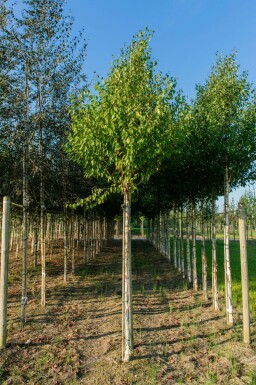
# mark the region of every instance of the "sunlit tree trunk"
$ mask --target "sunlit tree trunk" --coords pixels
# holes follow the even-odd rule
[[[203,296],[204,300],[208,300],[207,287],[207,262],[206,258],[205,241],[205,222],[204,213],[203,200],[201,203],[201,246],[202,266],[202,278]]]
[[[228,167],[227,162],[225,168],[224,191],[224,231],[224,253],[225,275],[226,306],[227,318],[227,324],[233,325],[234,321],[233,316],[232,293],[232,286],[231,271],[230,260],[229,237],[229,194],[230,190],[229,183]]]
[[[133,336],[132,313],[132,294],[131,259],[131,194],[129,190],[125,190],[124,193],[123,218],[123,284],[123,353],[122,357],[125,362],[130,360],[131,355],[133,347]]]
[[[7,304],[8,282],[8,272],[9,252],[10,216],[10,198],[6,196],[3,199],[2,222],[2,226],[1,230],[2,234],[1,239],[1,258],[0,291],[0,348],[1,350],[6,347],[7,333]]]
[[[46,266],[45,233],[45,213],[46,207],[45,209],[44,186],[44,178],[43,174],[44,170],[43,163],[43,132],[41,118],[42,107],[41,92],[41,87],[42,86],[38,85],[38,98],[39,120],[39,149],[40,171],[40,238],[41,260],[41,274],[42,278],[41,285],[41,305],[45,307],[46,301]]]
[[[212,301],[214,310],[219,310],[218,301],[218,297],[217,278],[217,265],[216,244],[216,200],[214,195],[213,193],[212,202]]]

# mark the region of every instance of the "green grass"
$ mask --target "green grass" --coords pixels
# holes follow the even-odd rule
[[[240,246],[238,241],[230,241],[230,255],[232,275],[233,303],[241,312],[242,308],[242,300],[241,277],[240,252]],[[247,243],[248,266],[249,282],[250,299],[251,317],[256,320],[256,241],[250,240]],[[224,296],[224,241],[219,239],[218,239],[216,244],[217,252],[218,274],[218,289],[220,294]],[[211,286],[212,261],[211,258],[211,241],[206,241],[207,270],[208,275],[207,279]],[[201,248],[201,241],[196,241],[197,257],[197,267],[198,277],[200,278],[202,273]],[[184,241],[184,255],[186,261],[186,245]]]

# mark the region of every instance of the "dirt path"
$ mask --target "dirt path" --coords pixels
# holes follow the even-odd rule
[[[121,363],[121,242],[116,240],[106,247],[98,257],[87,265],[85,269],[79,266],[74,277],[70,277],[67,286],[63,282],[61,266],[62,262],[62,252],[56,249],[55,258],[47,263],[47,305],[45,309],[40,308],[40,270],[29,275],[29,302],[27,308],[27,324],[21,332],[19,325],[19,296],[20,289],[19,266],[14,259],[11,263],[8,348],[1,354],[0,365],[0,384],[52,384],[123,385],[216,384],[256,384],[256,355],[255,328],[253,324],[253,342],[251,347],[245,347],[241,341],[241,327],[238,314],[236,314],[237,324],[233,329],[227,327],[224,312],[213,312],[210,302],[202,302],[201,292],[195,293],[187,288],[186,283],[167,261],[144,240],[133,240],[134,342],[134,354],[130,363]]]

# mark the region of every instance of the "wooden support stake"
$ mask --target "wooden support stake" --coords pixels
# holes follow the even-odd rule
[[[249,297],[248,274],[247,254],[246,239],[246,219],[245,208],[243,204],[239,204],[239,228],[240,248],[241,270],[242,289],[243,311],[243,325],[244,343],[250,344],[250,316]]]

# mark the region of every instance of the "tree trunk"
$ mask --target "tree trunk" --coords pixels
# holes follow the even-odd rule
[[[86,263],[87,261],[88,263],[87,256],[87,235],[86,228],[87,224],[86,215],[86,210],[84,205],[83,212],[83,263],[85,267]]]
[[[29,145],[27,137],[25,140],[23,151],[23,203],[23,214],[22,237],[22,284],[21,307],[21,327],[23,327],[25,323],[26,319],[26,314],[27,292],[27,242],[28,234],[27,236],[28,231],[27,227],[28,215],[28,206],[29,202],[28,195],[28,157]],[[26,82],[25,86],[26,108],[26,115],[27,123],[28,125],[29,106],[28,102],[29,94],[29,85],[28,78],[29,64],[27,59],[26,61],[26,77],[25,82]]]
[[[33,245],[33,254],[34,268],[36,268],[38,264],[37,260],[38,254],[38,226],[37,219],[36,217],[34,221],[34,225],[33,232],[34,230]]]
[[[64,202],[64,280],[65,284],[67,282],[68,274],[68,220],[66,204]]]
[[[177,211],[177,222],[176,226],[177,232],[177,263],[178,271],[181,272],[181,237],[180,226],[179,209]]]
[[[27,140],[24,147],[23,156],[23,214],[22,237],[22,284],[21,307],[21,327],[23,327],[26,321],[26,314],[27,292],[27,249],[28,227],[28,184],[27,175],[28,149]]]
[[[122,316],[123,320],[123,351],[122,358],[125,363],[130,360],[131,355],[133,347],[133,336],[132,313],[132,294],[131,259],[131,194],[129,190],[125,190],[124,193],[123,218],[123,312]]]
[[[44,192],[44,178],[43,173],[44,169],[43,164],[43,131],[41,121],[42,106],[41,93],[41,88],[38,84],[38,99],[39,121],[39,149],[40,171],[40,238],[41,260],[41,273],[42,277],[41,288],[41,305],[45,307],[46,301],[46,261],[45,240],[45,213],[46,207],[45,209]]]
[[[146,218],[142,217],[140,219],[140,233],[141,237],[144,237],[144,219]]]
[[[229,184],[228,165],[226,164],[225,168],[224,191],[224,214],[225,218],[224,222],[224,251],[225,277],[226,297],[226,301],[227,323],[233,325],[234,321],[233,316],[232,293],[232,286],[231,271],[230,260],[229,237],[229,195],[230,189]]]
[[[205,245],[205,224],[204,211],[203,202],[202,200],[201,207],[201,246],[202,266],[202,278],[203,296],[204,300],[208,300],[207,287],[207,263]]]
[[[166,248],[166,255],[169,261],[171,260],[170,249],[170,211],[168,211],[166,217],[166,243],[167,241]]]
[[[218,301],[218,297],[217,278],[217,266],[216,245],[216,215],[215,217],[216,211],[216,200],[214,195],[213,194],[212,201],[212,296],[213,306],[214,310],[219,310]]]
[[[10,224],[10,197],[4,197],[3,200],[2,226],[1,252],[1,269],[0,292],[0,349],[4,349],[6,347],[7,333],[7,304],[8,282],[8,271],[9,249],[9,240],[10,230],[9,232]]]
[[[192,281],[191,267],[190,250],[190,242],[189,225],[189,213],[188,206],[187,204],[186,213],[186,248],[187,266],[187,278],[189,283],[193,282]]]
[[[173,257],[174,267],[176,268],[178,267],[177,260],[177,238],[176,221],[176,207],[174,204],[173,215]]]
[[[72,207],[71,220],[71,230],[70,228],[71,235],[71,267],[72,275],[76,274],[75,273],[75,223],[74,210]]]
[[[183,228],[183,209],[181,206],[180,213],[180,266],[183,277],[184,279],[185,277],[185,272],[184,255],[184,245]]]
[[[192,203],[192,260],[193,278],[193,290],[197,291],[198,289],[197,271],[197,267],[196,260],[197,260],[196,255],[196,226],[195,209],[195,205],[196,204]]]

